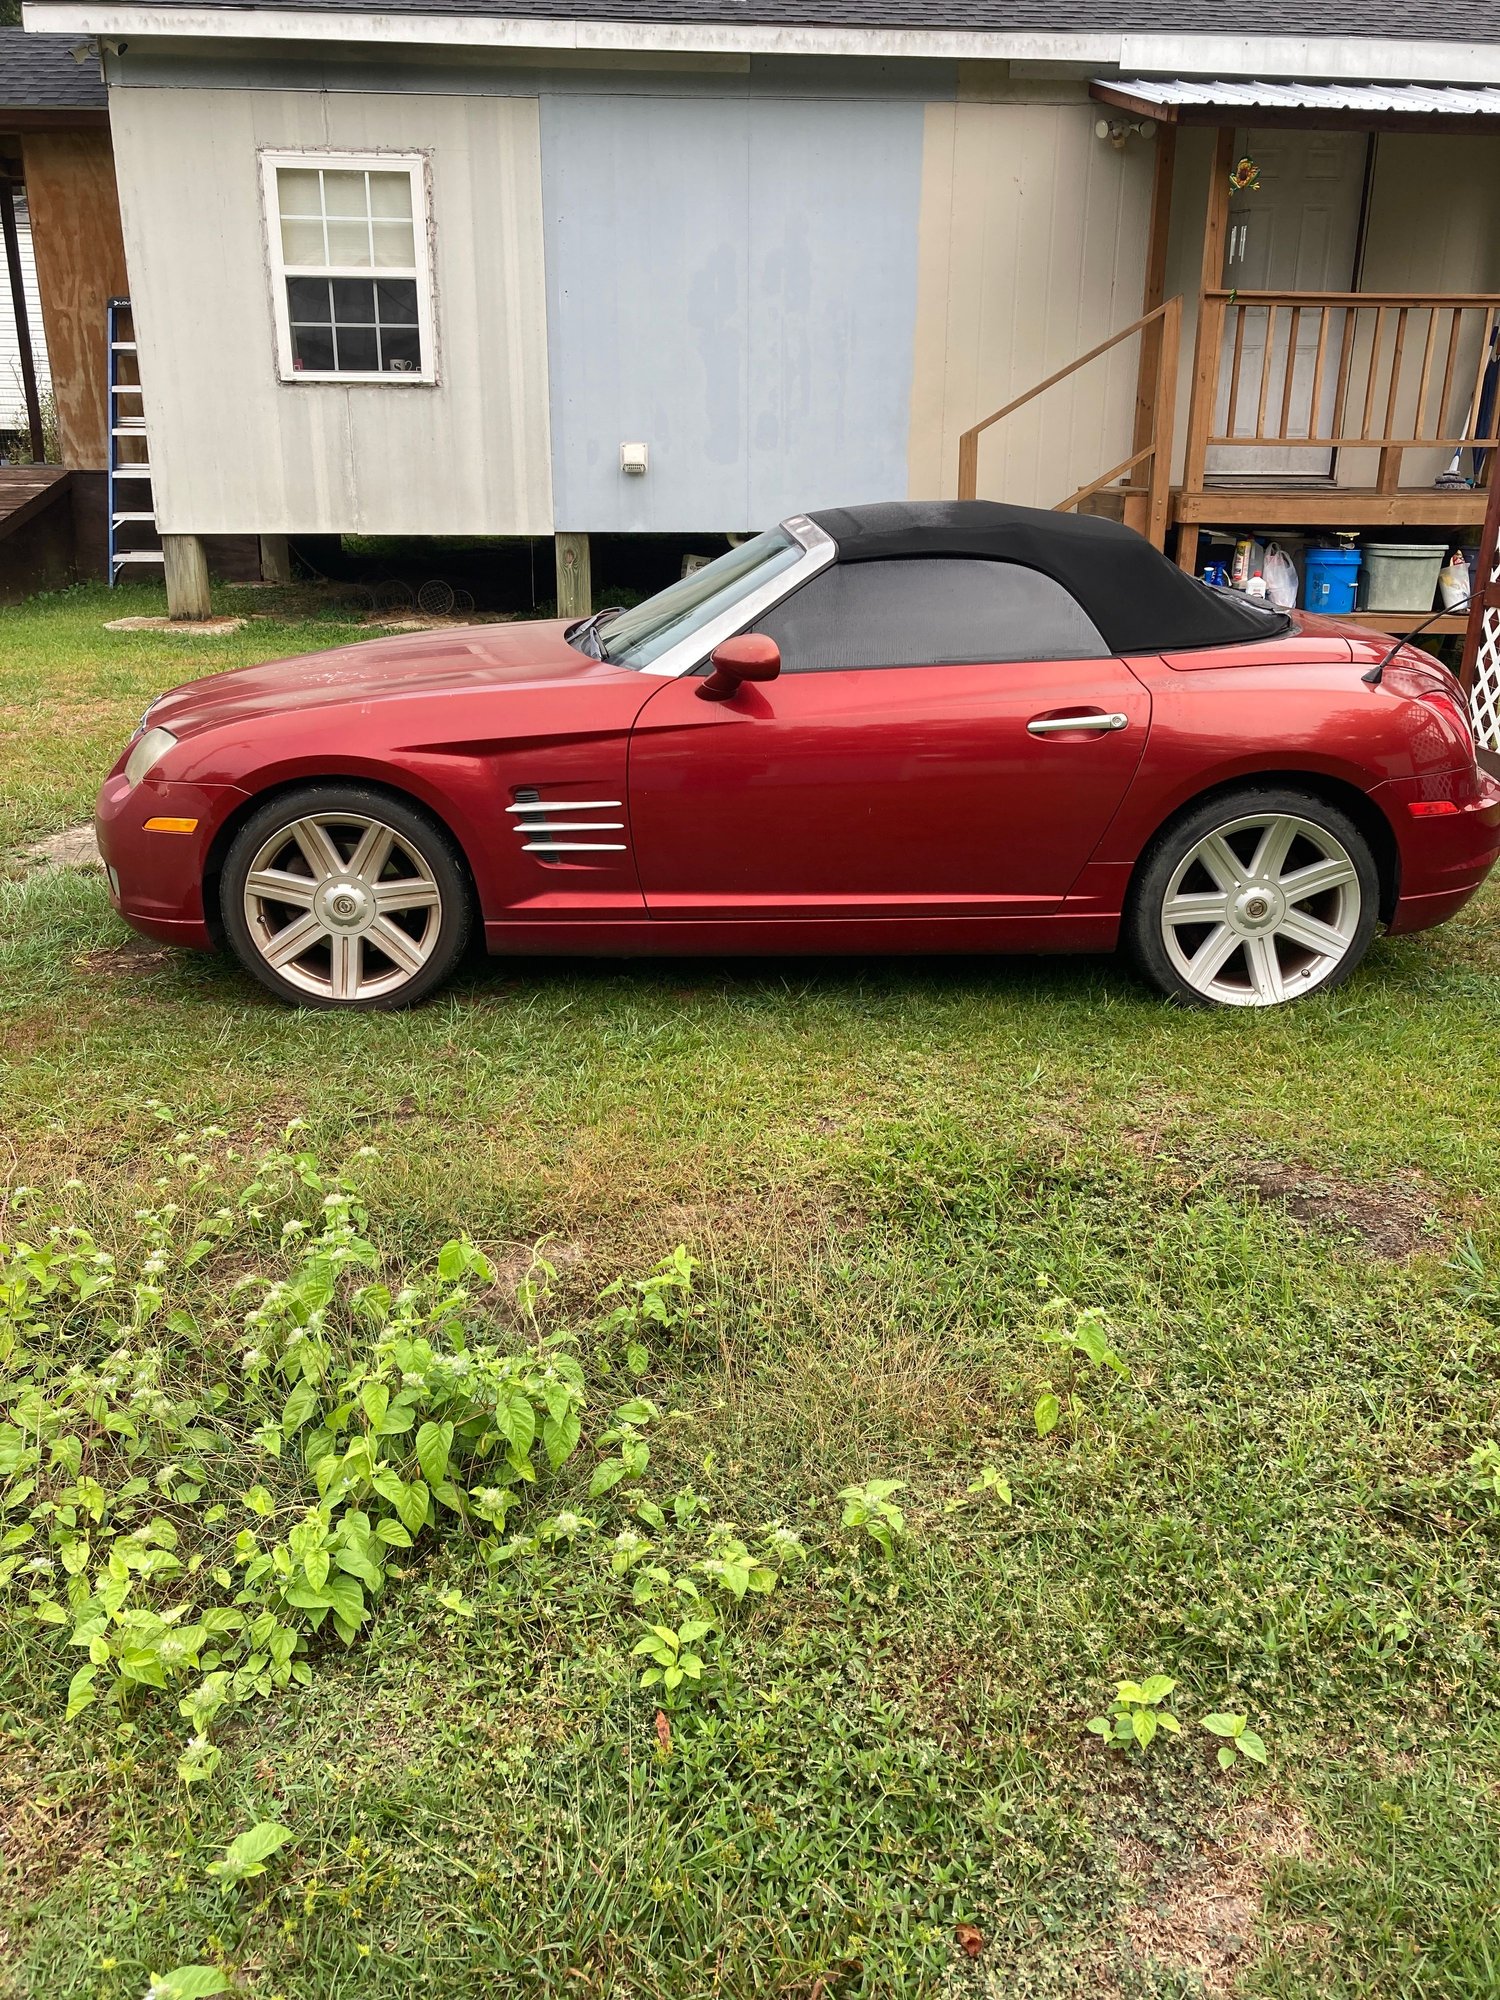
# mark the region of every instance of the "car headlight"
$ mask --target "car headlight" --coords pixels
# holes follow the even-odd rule
[[[124,768],[124,775],[129,785],[136,786],[176,744],[178,739],[167,729],[158,726],[146,730],[138,739],[129,753]]]

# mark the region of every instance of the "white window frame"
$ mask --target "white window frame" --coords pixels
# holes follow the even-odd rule
[[[425,152],[345,151],[314,149],[264,150],[260,151],[262,203],[270,274],[279,377],[285,384],[333,384],[345,387],[431,387],[438,382],[430,219],[430,162]],[[405,171],[410,177],[415,267],[288,266],[283,254],[278,170],[283,168],[365,172]],[[302,275],[335,279],[416,278],[420,370],[365,373],[296,369],[287,296],[287,278]]]

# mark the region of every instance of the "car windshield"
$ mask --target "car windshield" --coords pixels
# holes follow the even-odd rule
[[[639,669],[647,667],[778,574],[792,567],[803,556],[803,548],[783,530],[777,529],[753,537],[636,606],[609,617],[594,634],[603,656],[613,663]]]

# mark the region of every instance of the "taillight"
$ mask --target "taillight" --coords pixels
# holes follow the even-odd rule
[[[1461,694],[1445,687],[1423,690],[1416,698],[1425,706],[1437,712],[1449,725],[1449,734],[1461,748],[1470,762],[1475,762],[1475,744],[1471,722]]]

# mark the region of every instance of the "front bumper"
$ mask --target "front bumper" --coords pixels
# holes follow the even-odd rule
[[[108,880],[110,897],[123,919],[143,935],[161,942],[209,950],[215,943],[204,906],[204,877],[214,839],[233,811],[249,795],[233,786],[204,787],[156,780],[149,776],[132,788],[118,770],[105,780],[96,804],[95,829]],[[146,825],[153,819],[193,821],[192,831],[152,831]]]
[[[1468,769],[1434,776],[1389,781],[1370,792],[1371,801],[1381,808],[1395,832],[1401,866],[1398,896],[1389,929],[1394,934],[1433,928],[1455,914],[1481,887],[1500,855],[1500,783],[1484,772]],[[1444,808],[1436,812],[1413,813],[1413,806]]]

